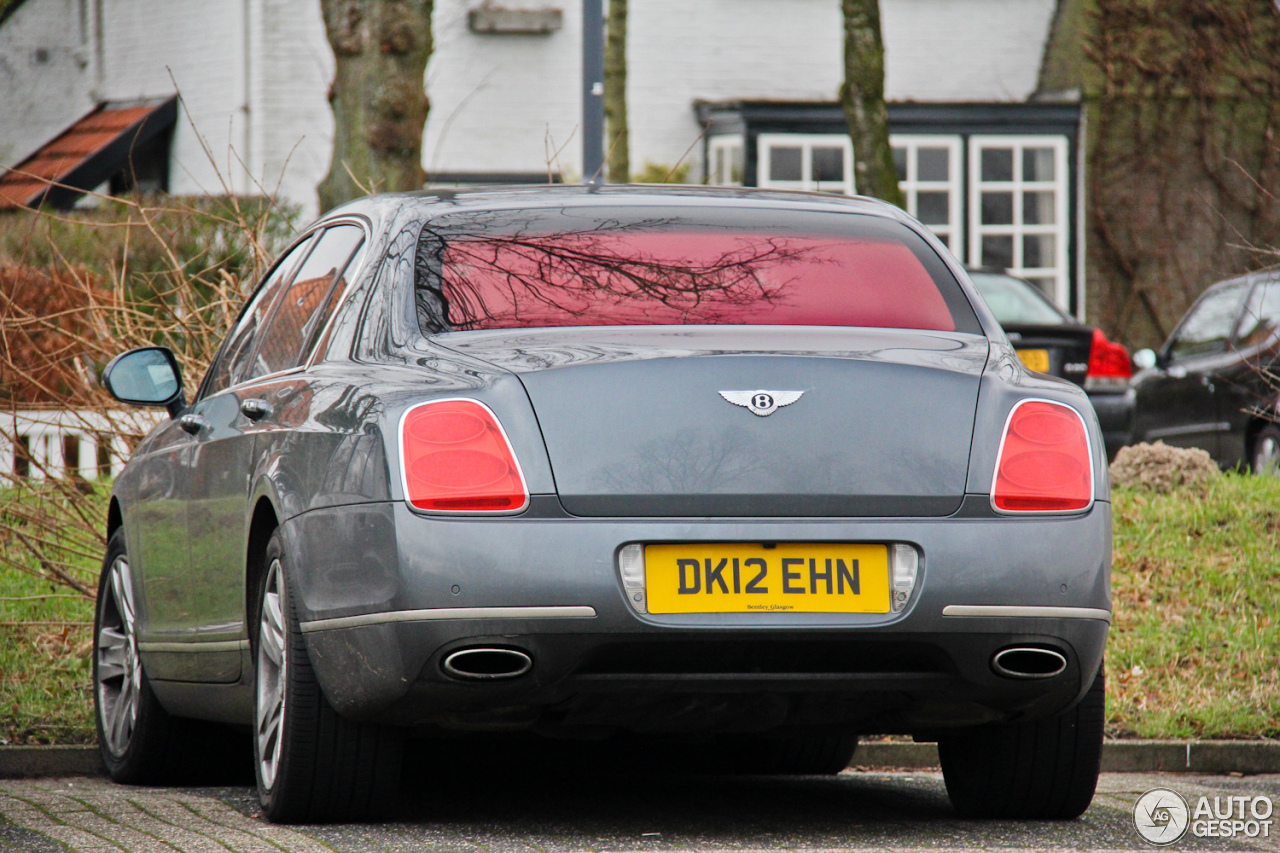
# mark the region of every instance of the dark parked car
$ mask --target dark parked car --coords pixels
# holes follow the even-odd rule
[[[1280,431],[1275,422],[1279,395],[1275,372],[1280,350],[1280,270],[1272,269],[1214,284],[1196,301],[1158,352],[1142,349],[1133,358],[1141,370],[1133,379],[1135,393],[1134,440],[1203,448],[1224,468],[1247,467],[1258,473],[1275,473],[1280,456]]]
[[[1123,345],[1108,340],[1101,329],[1083,324],[1060,309],[1030,282],[1003,273],[986,270],[971,270],[970,277],[1029,369],[1067,379],[1084,388],[1099,420],[1109,459],[1131,439],[1133,394],[1129,386],[1132,368],[1129,353]]]
[[[188,403],[172,353],[151,347],[118,356],[103,382],[122,402],[166,406],[171,416],[147,435],[113,486],[96,629],[95,674],[99,744],[114,779],[159,779],[196,736],[184,718],[252,726],[262,811],[274,821],[351,819],[392,801],[405,735],[524,731],[560,738],[681,739],[690,757],[726,748],[760,772],[835,772],[847,764],[859,734],[896,733],[937,741],[951,801],[963,815],[1068,819],[1086,809],[1096,785],[1104,716],[1102,657],[1109,625],[1110,507],[1101,432],[1082,389],[1026,370],[963,270],[923,227],[892,206],[870,200],[754,191],[562,187],[376,196],[331,212],[288,249],[255,292]]]

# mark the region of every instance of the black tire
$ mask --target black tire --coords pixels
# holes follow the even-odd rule
[[[836,775],[849,766],[858,742],[857,736],[841,734],[811,734],[774,737],[764,736],[734,736],[718,739],[712,749],[712,753],[702,769],[723,773],[750,775]]]
[[[192,769],[191,744],[187,722],[170,716],[155,697],[138,655],[132,578],[126,550],[123,528],[116,530],[109,539],[99,583],[94,627],[93,674],[95,721],[100,755],[113,781],[130,784],[164,784],[184,781]]]
[[[276,823],[321,823],[360,820],[383,815],[395,805],[404,742],[399,731],[390,727],[351,721],[338,715],[323,694],[312,669],[298,621],[289,579],[290,568],[279,530],[268,543],[253,628],[255,676],[254,768],[264,816]],[[283,666],[274,665],[270,652],[275,647],[266,631],[280,628]],[[273,714],[272,677],[282,689],[283,703]],[[279,622],[268,624],[272,613]]]
[[[1092,799],[1099,774],[1105,716],[1105,677],[1100,669],[1083,701],[1057,717],[1014,725],[994,725],[947,735],[939,739],[938,750],[948,795],[956,811],[963,817],[976,818],[1063,820],[1076,818],[1086,810]]]
[[[1264,476],[1280,476],[1280,427],[1275,424],[1265,424],[1254,437],[1250,451],[1250,468],[1255,475]]]

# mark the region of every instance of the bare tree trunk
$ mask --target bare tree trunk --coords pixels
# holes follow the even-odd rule
[[[321,207],[326,210],[369,191],[396,191],[421,189],[425,178],[421,162],[422,137],[429,106],[424,86],[425,67],[432,51],[431,17],[434,0],[321,0],[326,32],[337,63],[329,97],[335,120],[334,148],[329,173],[319,187]]]
[[[630,181],[629,148],[626,91],[627,66],[626,53],[627,0],[609,0],[605,54],[604,101],[606,123],[607,169],[608,181],[615,183],[626,183]]]
[[[887,110],[884,98],[884,52],[878,0],[841,0],[844,25],[844,80],[840,93],[853,147],[855,187],[858,193],[879,198],[902,207],[905,202],[899,186],[889,139]]]

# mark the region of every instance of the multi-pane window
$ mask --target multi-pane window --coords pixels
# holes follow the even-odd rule
[[[723,135],[714,137],[709,142],[708,184],[718,186],[743,186],[743,137],[736,135]]]
[[[1066,136],[972,135],[966,139],[959,134],[894,134],[890,141],[907,212],[919,219],[970,266],[1003,270],[1031,281],[1059,306],[1068,306],[1069,192],[1068,146]],[[757,185],[761,187],[854,194],[852,145],[847,134],[779,134],[758,136]],[[728,155],[717,153],[716,140],[711,141],[710,183],[733,184],[724,178]],[[725,137],[724,146],[736,144],[740,137]],[[969,153],[966,175],[965,148]]]
[[[854,194],[852,145],[849,137],[836,134],[761,134],[758,138],[757,184],[761,187],[824,192],[850,195]]]
[[[891,142],[900,188],[904,196],[907,211],[927,226],[958,256],[962,254],[961,236],[962,196],[961,142],[959,136],[927,135],[892,135]]]
[[[1067,303],[1067,149],[1064,137],[1004,136],[975,136],[970,139],[970,264],[1007,271],[1032,281],[1060,306]]]

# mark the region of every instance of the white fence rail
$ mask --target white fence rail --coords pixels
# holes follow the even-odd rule
[[[163,415],[153,410],[138,410],[103,412],[83,410],[38,410],[0,411],[0,478],[26,478],[67,477],[76,475],[88,480],[113,477],[123,468],[130,451],[124,435],[144,435]]]

